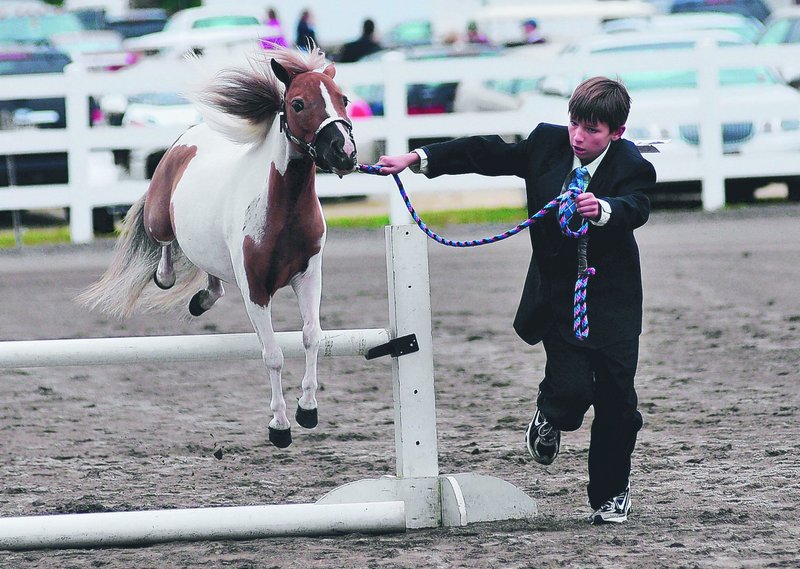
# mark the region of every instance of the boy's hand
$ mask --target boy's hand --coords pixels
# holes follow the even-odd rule
[[[396,174],[401,172],[409,166],[420,161],[419,155],[415,152],[410,152],[406,154],[390,156],[381,156],[376,165],[381,166],[379,174],[384,175]]]
[[[586,192],[579,194],[576,198],[576,208],[578,213],[584,218],[592,220],[596,220],[600,218],[601,211],[599,203],[595,195],[590,192]]]

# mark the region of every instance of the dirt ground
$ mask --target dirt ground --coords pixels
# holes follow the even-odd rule
[[[544,361],[541,347],[529,348],[514,336],[511,325],[529,253],[527,235],[477,249],[455,250],[429,242],[440,470],[444,474],[471,472],[497,476],[518,486],[539,503],[537,519],[390,534],[163,544],[146,547],[87,550],[0,552],[0,567],[84,568],[211,567],[307,568],[750,567],[800,567],[800,458],[800,361],[798,283],[800,279],[800,206],[769,204],[710,214],[657,212],[637,234],[643,257],[646,306],[637,383],[645,422],[634,457],[632,516],[626,525],[596,528],[584,523],[589,416],[580,431],[564,434],[562,455],[546,468],[530,460],[523,443]],[[386,359],[320,358],[320,424],[313,432],[294,428],[295,443],[284,451],[267,444],[268,385],[258,361],[0,370],[0,516],[190,507],[313,502],[339,484],[395,472],[390,366]],[[147,314],[122,323],[83,310],[71,298],[100,274],[111,256],[108,241],[87,246],[0,251],[0,340],[10,340],[252,331],[235,290],[210,312],[192,322],[178,322]],[[323,325],[327,329],[385,327],[388,321],[383,231],[336,231],[329,234],[324,266]],[[275,301],[275,325],[277,330],[298,330],[299,319],[292,295],[284,290]],[[288,402],[298,395],[302,361],[287,359],[286,390]],[[454,238],[481,237],[504,227],[440,227],[441,233]]]

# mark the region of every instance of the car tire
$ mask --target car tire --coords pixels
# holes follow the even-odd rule
[[[92,212],[93,225],[94,233],[99,234],[109,234],[115,232],[115,219],[113,214],[106,208],[94,208]]]
[[[788,201],[795,202],[800,202],[800,179],[792,179],[787,182],[787,197]]]

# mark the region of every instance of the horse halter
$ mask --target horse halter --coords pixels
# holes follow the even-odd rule
[[[346,129],[351,142],[355,144],[354,138],[352,132],[352,123],[347,119],[340,117],[329,117],[322,121],[315,131],[312,140],[310,144],[299,138],[291,132],[288,123],[286,111],[286,98],[281,100],[280,117],[280,129],[285,135],[288,140],[299,147],[307,155],[311,158],[319,168],[326,172],[333,171],[325,165],[320,163],[316,146],[318,137],[321,131],[329,125],[338,122],[343,123]]]

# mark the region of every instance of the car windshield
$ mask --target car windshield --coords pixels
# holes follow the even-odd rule
[[[29,17],[17,17],[0,19],[0,40],[7,41],[30,42],[43,42],[55,34],[67,32],[79,32],[85,30],[79,19],[75,14],[52,14]]]
[[[693,70],[671,70],[667,71],[650,70],[646,71],[624,72],[617,74],[629,90],[636,91],[655,89],[686,88],[697,88],[698,80],[697,72]],[[721,86],[771,85],[780,83],[780,79],[775,72],[766,67],[751,67],[749,68],[737,68],[721,69],[719,73],[719,82]]]
[[[192,28],[197,29],[202,28],[229,27],[255,25],[259,24],[258,18],[247,16],[219,16],[200,19],[192,24]]]
[[[800,43],[800,17],[795,18],[788,18],[774,21],[764,32],[758,42],[763,45],[771,45],[785,43]]]

